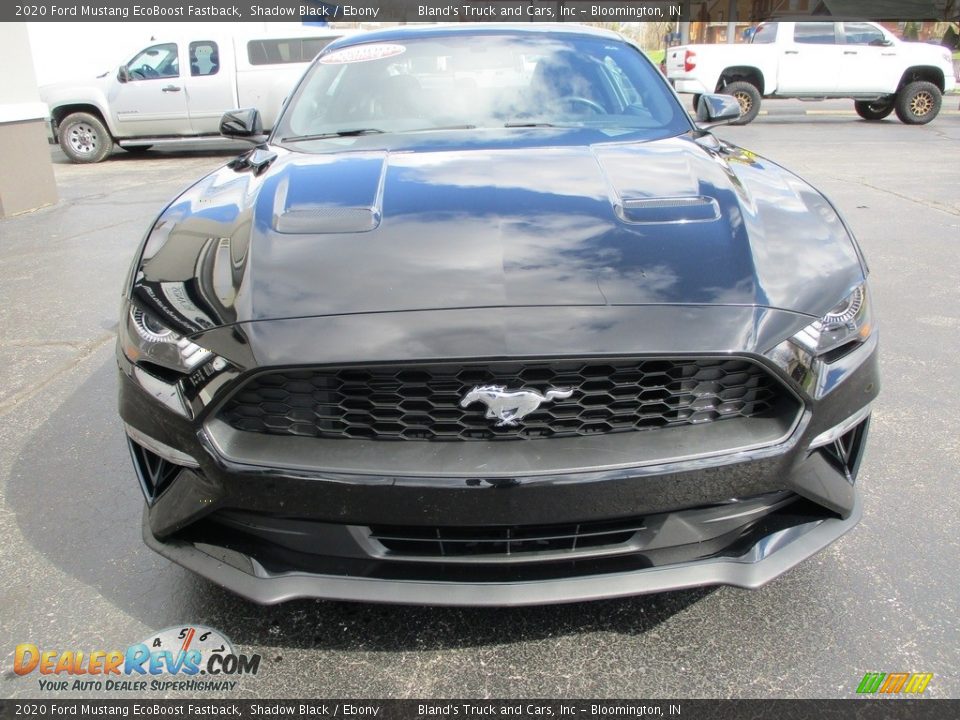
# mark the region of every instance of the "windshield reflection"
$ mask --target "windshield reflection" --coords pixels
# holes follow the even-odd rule
[[[518,32],[498,34],[465,34],[461,32],[406,38],[401,42],[366,42],[341,46],[319,56],[281,119],[275,137],[301,151],[300,141],[319,141],[352,135],[421,132],[436,129],[461,129],[465,131],[489,128],[582,127],[645,131],[652,138],[675,135],[690,129],[688,120],[655,68],[633,47],[619,40],[566,34],[547,35]]]

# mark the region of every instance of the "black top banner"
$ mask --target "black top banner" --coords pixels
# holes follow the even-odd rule
[[[935,20],[960,20],[960,0],[810,0],[804,3],[792,3],[787,0],[585,0],[478,0],[469,2],[437,0],[353,0],[346,2],[319,0],[58,0],[33,2],[5,2],[0,5],[0,21],[243,21],[368,22],[615,22],[723,21],[756,22],[773,18],[788,19]]]

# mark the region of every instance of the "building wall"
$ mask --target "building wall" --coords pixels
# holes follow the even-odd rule
[[[0,68],[16,68],[16,72],[4,72],[4,80],[0,85],[0,155],[3,159],[3,171],[0,175],[0,218],[57,202],[57,196],[45,126],[46,106],[41,102],[37,88],[26,23],[0,23]]]

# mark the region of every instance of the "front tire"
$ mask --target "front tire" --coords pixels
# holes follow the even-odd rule
[[[699,101],[701,97],[701,94],[694,94],[692,97],[692,108],[694,113],[698,112]]]
[[[942,95],[938,87],[932,83],[924,81],[915,81],[906,85],[898,92],[894,103],[897,116],[905,124],[919,125],[928,123],[934,119],[939,112],[942,101]]]
[[[894,109],[894,100],[882,100],[880,101],[855,101],[855,109],[858,115],[865,120],[876,121],[884,119],[892,113]]]
[[[69,114],[59,125],[58,138],[60,146],[69,159],[76,163],[94,163],[102,161],[110,154],[113,148],[113,140],[109,132],[101,120],[94,115],[82,112]]]
[[[746,125],[755,119],[760,111],[761,97],[759,90],[751,83],[744,81],[737,81],[729,84],[721,90],[725,94],[730,95],[737,99],[741,107],[741,114],[738,119],[730,123],[732,125]]]

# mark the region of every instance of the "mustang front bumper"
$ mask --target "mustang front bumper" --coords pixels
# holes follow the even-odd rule
[[[234,432],[210,413],[187,418],[164,384],[151,381],[120,354],[120,407],[147,502],[143,522],[144,540],[156,552],[255,602],[274,603],[300,597],[445,605],[519,605],[576,601],[718,584],[755,588],[771,580],[840,537],[857,523],[862,509],[855,481],[869,423],[869,409],[878,389],[875,335],[844,357],[803,378],[793,359],[784,359],[785,371],[764,362],[796,396],[796,413],[780,423],[753,421],[746,436],[735,419],[696,426],[558,440],[455,442],[326,441],[291,438]]]
[[[171,560],[254,602],[272,604],[299,598],[319,598],[356,601],[462,606],[520,606],[594,600],[721,584],[753,589],[762,586],[833,542],[857,524],[863,511],[857,497],[852,510],[846,518],[829,518],[802,523],[761,537],[742,554],[734,557],[717,557],[696,561],[610,573],[523,581],[487,582],[394,579],[301,572],[270,573],[248,556],[225,557],[220,549],[175,539],[165,542],[158,540],[150,530],[148,510],[144,511],[143,538],[150,548]]]

